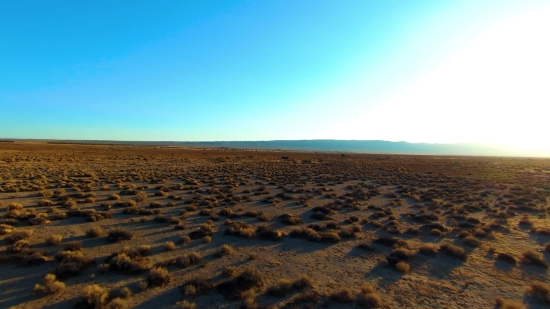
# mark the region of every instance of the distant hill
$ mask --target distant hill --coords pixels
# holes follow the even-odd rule
[[[231,148],[264,149],[299,150],[314,151],[351,152],[386,153],[413,154],[463,155],[508,156],[518,156],[524,154],[503,149],[481,145],[471,144],[436,144],[420,143],[394,142],[379,140],[274,140],[272,141],[255,141],[201,142],[176,142],[173,144],[198,147],[224,147]]]
[[[382,153],[397,154],[453,155],[488,156],[550,156],[546,153],[535,155],[526,151],[509,149],[501,147],[476,144],[440,144],[397,142],[378,140],[330,140],[282,140],[260,141],[221,141],[199,142],[159,141],[116,141],[94,140],[39,140],[51,143],[62,143],[105,144],[113,145],[178,146],[217,148],[254,149],[279,150],[318,151],[343,152]]]

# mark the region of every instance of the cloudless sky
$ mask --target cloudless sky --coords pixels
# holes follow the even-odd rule
[[[453,1],[354,0],[337,1],[25,1],[0,2],[0,137],[19,138],[198,141],[203,140],[340,139],[380,139],[396,141],[443,143],[467,142],[496,144],[530,149],[534,154],[550,150],[550,1],[471,0]]]

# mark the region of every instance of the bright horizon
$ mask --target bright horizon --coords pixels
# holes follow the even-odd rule
[[[550,110],[550,41],[550,1],[296,1],[125,2],[26,1],[0,4],[0,93],[0,138],[153,141],[232,141],[320,139],[401,141],[431,143],[470,143],[496,145],[526,151],[534,155],[550,155],[548,115]]]

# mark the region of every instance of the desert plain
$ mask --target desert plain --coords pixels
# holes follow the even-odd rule
[[[550,222],[548,216],[550,189],[550,159],[522,158],[302,152],[120,145],[66,144],[17,141],[0,143],[0,308],[546,308],[550,307],[550,279],[547,272],[550,259]]]

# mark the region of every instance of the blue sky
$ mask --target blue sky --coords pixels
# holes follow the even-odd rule
[[[282,1],[7,1],[0,3],[0,136],[14,138],[99,139],[122,140],[250,140],[331,138],[404,140],[414,142],[478,142],[533,148],[545,125],[539,124],[550,103],[548,92],[544,86],[548,79],[547,45],[541,39],[550,30],[550,1],[384,1],[380,0],[342,1]]]

